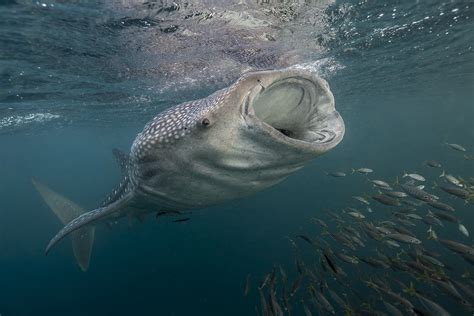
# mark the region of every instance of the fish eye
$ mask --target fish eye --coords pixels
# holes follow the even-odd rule
[[[208,126],[210,123],[209,119],[205,118],[201,121],[201,124],[204,126]]]

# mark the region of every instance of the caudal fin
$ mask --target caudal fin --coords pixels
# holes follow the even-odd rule
[[[86,211],[78,205],[66,198],[55,192],[34,178],[32,178],[32,183],[40,194],[45,202],[64,225],[65,225],[81,215]],[[77,263],[83,272],[87,271],[89,266],[90,258],[94,240],[95,230],[95,226],[85,226],[71,233],[73,251]]]

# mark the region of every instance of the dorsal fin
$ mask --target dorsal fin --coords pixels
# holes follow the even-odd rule
[[[119,165],[123,176],[128,176],[128,172],[130,165],[130,155],[116,148],[115,148],[111,150],[113,151],[112,152],[115,157],[118,164]]]

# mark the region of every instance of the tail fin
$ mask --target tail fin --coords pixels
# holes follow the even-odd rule
[[[45,185],[41,183],[34,178],[32,178],[32,183],[40,194],[46,203],[64,225],[70,222],[84,213],[86,211],[78,205],[64,197],[53,191]],[[89,265],[92,248],[94,240],[95,231],[95,227],[91,226],[86,226],[79,229],[71,234],[73,251],[77,263],[83,272],[87,271]]]

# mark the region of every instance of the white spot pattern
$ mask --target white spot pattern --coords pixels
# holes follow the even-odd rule
[[[147,124],[145,126],[142,132],[138,134],[132,146],[131,153],[131,157],[136,161],[145,158],[149,151],[158,148],[163,148],[171,145],[178,141],[182,138],[196,130],[197,127],[201,125],[201,120],[206,117],[206,114],[216,111],[221,105],[225,104],[228,95],[233,87],[221,90],[206,98],[180,104],[173,107],[159,114]]]

